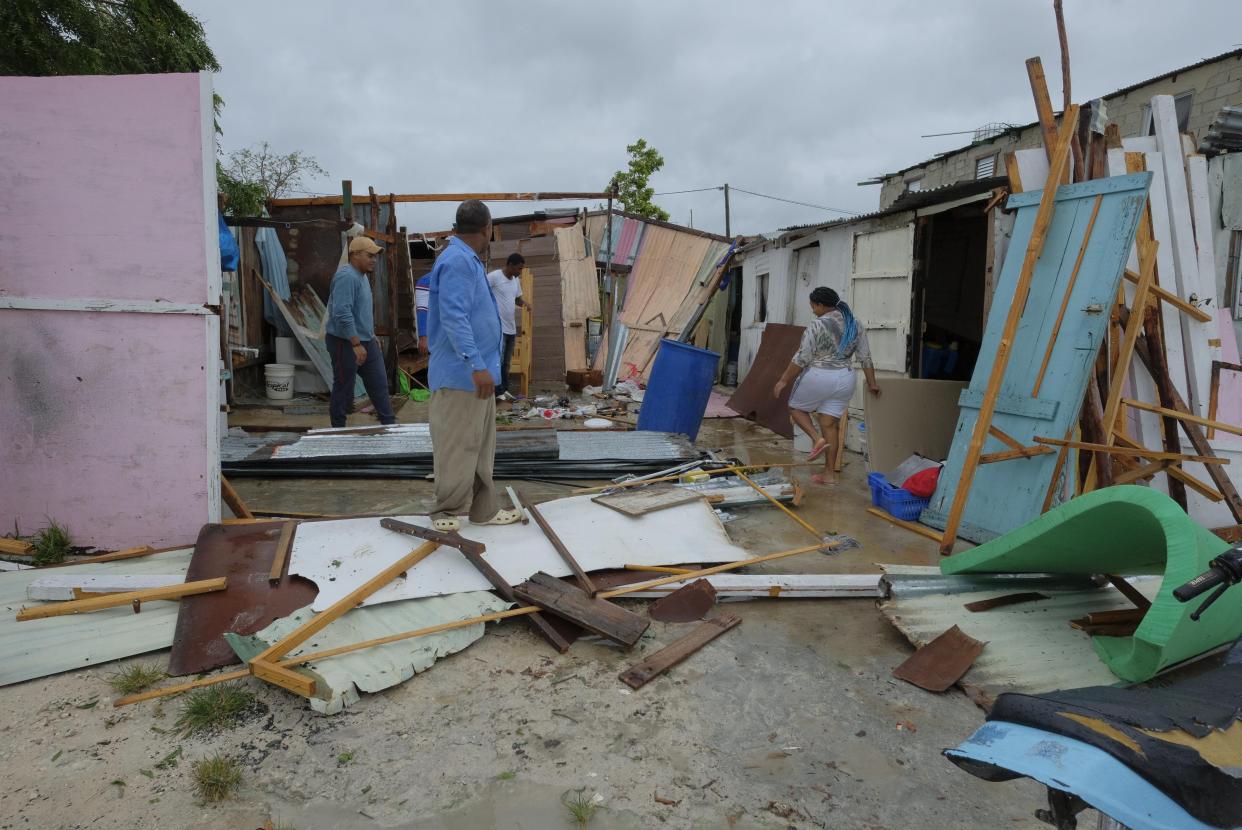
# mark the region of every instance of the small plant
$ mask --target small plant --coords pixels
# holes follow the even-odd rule
[[[561,799],[568,812],[571,821],[581,827],[586,826],[594,816],[597,806],[593,796],[587,796],[585,788],[563,793]]]
[[[243,777],[241,767],[233,760],[221,754],[195,761],[193,768],[193,783],[196,794],[204,801],[211,802],[224,800],[233,794],[241,785]]]
[[[500,773],[497,777],[500,780],[505,781],[512,780],[516,777],[516,773],[513,771],[505,771]]]
[[[66,528],[49,518],[47,526],[36,533],[30,541],[34,552],[33,563],[37,565],[48,565],[61,563],[71,548],[71,542],[69,534]]]
[[[164,678],[166,673],[154,663],[138,663],[126,667],[120,671],[110,676],[109,681],[111,687],[116,693],[124,695],[134,694],[143,691]]]
[[[338,754],[337,759],[339,765],[343,765],[351,763],[355,760],[356,754],[353,750],[348,750]]]
[[[187,735],[213,728],[222,728],[234,725],[255,705],[257,699],[252,692],[235,684],[220,684],[196,690],[187,695],[180,714],[175,723],[176,728]]]

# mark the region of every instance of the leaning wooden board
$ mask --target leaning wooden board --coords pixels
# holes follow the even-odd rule
[[[701,624],[689,633],[619,675],[620,679],[636,690],[668,669],[679,663],[717,637],[740,624],[741,619],[735,615],[723,614]]]
[[[539,571],[525,582],[513,588],[513,594],[519,599],[570,621],[592,632],[630,647],[634,645],[650,625],[650,621],[602,598],[592,598],[579,588]]]
[[[684,504],[701,497],[698,492],[668,485],[652,485],[647,487],[634,488],[592,498],[593,502],[634,518],[639,518],[651,512]]]

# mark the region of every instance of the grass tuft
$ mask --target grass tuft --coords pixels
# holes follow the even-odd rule
[[[34,552],[33,563],[37,565],[45,565],[58,564],[64,561],[66,554],[71,550],[71,540],[67,529],[49,518],[47,526],[36,533],[30,541]]]
[[[512,780],[516,778],[516,772],[512,771],[503,771],[496,777],[500,780],[505,781]]]
[[[109,682],[113,690],[118,694],[125,695],[135,694],[143,691],[161,680],[166,676],[164,671],[155,663],[138,663],[126,667],[120,671],[110,676]]]
[[[592,796],[587,796],[584,788],[563,793],[561,799],[569,814],[570,820],[580,827],[586,826],[594,816],[597,806]]]
[[[192,691],[186,697],[180,714],[175,723],[176,728],[187,735],[212,729],[230,727],[240,721],[257,702],[254,693],[236,684],[220,684]]]
[[[355,760],[356,754],[354,750],[348,750],[338,754],[337,759],[338,765],[343,765],[351,763]]]
[[[196,794],[205,802],[214,802],[224,800],[233,794],[242,784],[243,776],[240,764],[221,754],[195,761],[193,768],[193,783]]]

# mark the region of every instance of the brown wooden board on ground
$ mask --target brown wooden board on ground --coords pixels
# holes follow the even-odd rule
[[[714,587],[707,579],[703,578],[690,583],[653,602],[648,608],[648,615],[654,620],[671,623],[681,623],[701,620],[716,603],[717,593]]]
[[[791,383],[779,398],[772,396],[773,387],[788,367],[800,344],[804,328],[792,325],[769,323],[764,328],[758,351],[747,374],[726,404],[741,416],[754,421],[778,434],[788,438],[793,438],[793,428],[788,415],[788,397],[793,388]]]
[[[602,598],[593,599],[580,589],[539,571],[527,581],[513,588],[513,593],[518,599],[566,619],[596,634],[623,644],[628,648],[635,644],[650,625],[648,620]]]
[[[741,618],[731,614],[723,614],[704,622],[682,637],[661,649],[620,674],[619,678],[634,689],[638,689],[671,667],[679,663],[717,637],[740,624]]]
[[[269,581],[270,570],[280,542],[284,522],[275,521],[260,524],[232,525],[208,524],[200,530],[186,576],[187,581],[221,577],[228,577],[228,587],[224,591],[187,597],[181,600],[169,661],[168,675],[175,676],[194,674],[237,663],[239,659],[222,636],[228,632],[244,635],[255,634],[275,621],[311,604],[319,591],[311,580],[283,575],[275,584]]]
[[[985,643],[971,638],[954,625],[934,640],[920,648],[904,662],[892,671],[893,676],[929,691],[944,692],[964,676],[984,648]]]
[[[1020,592],[964,604],[965,609],[973,613],[982,612],[1000,607],[1040,600],[1049,599],[1048,595],[1038,592]]]
[[[632,518],[637,518],[655,511],[688,503],[701,497],[698,492],[668,484],[622,490],[612,494],[597,496],[591,500],[595,503],[612,509]]]

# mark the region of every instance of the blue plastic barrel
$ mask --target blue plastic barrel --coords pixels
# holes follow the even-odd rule
[[[670,339],[661,341],[641,406],[637,426],[639,430],[659,431],[686,434],[692,441],[696,438],[715,381],[719,354]]]

